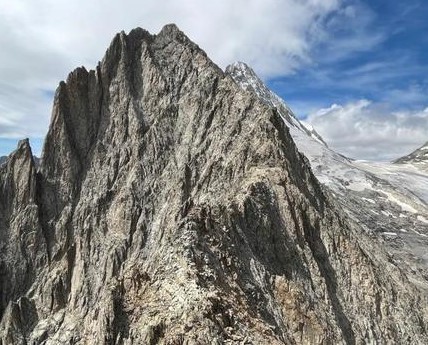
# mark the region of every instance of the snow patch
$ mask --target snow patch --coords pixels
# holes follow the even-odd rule
[[[382,234],[386,236],[397,236],[397,233],[393,232],[383,232]]]
[[[381,213],[386,216],[391,217],[393,216],[392,213],[388,212],[390,211],[381,210]]]
[[[428,237],[428,236],[419,232],[415,230],[412,230],[413,232],[422,237]]]
[[[427,219],[424,217],[420,215],[418,215],[417,217],[417,221],[418,220],[421,222],[428,224],[428,219]]]
[[[397,198],[392,194],[385,191],[380,192],[388,197],[386,198],[391,202],[396,204],[401,207],[402,210],[406,212],[413,213],[413,214],[417,213],[417,210],[410,205],[402,201]]]

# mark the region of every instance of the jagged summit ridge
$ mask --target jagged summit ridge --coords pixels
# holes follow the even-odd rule
[[[94,72],[78,68],[58,87],[40,169],[36,171],[28,155],[9,164],[10,169],[0,171],[1,192],[12,197],[1,199],[1,311],[0,334],[2,343],[69,344],[221,344],[225,343],[282,344],[360,343],[373,341],[392,342],[404,339],[421,344],[426,341],[426,310],[417,307],[426,305],[426,296],[399,271],[335,205],[312,174],[308,162],[298,151],[278,110],[241,88],[233,78],[215,65],[200,48],[173,26],[167,26],[156,36],[139,29],[115,37],[104,58]],[[12,189],[26,193],[11,194]]]
[[[297,120],[291,110],[281,99],[265,86],[265,85],[256,74],[252,68],[243,62],[236,62],[226,67],[225,73],[231,75],[234,80],[245,90],[250,90],[254,92],[267,104],[271,107],[276,108],[274,107],[280,108],[281,107],[285,108],[288,114],[288,118],[287,119],[290,125],[300,127],[301,125]]]

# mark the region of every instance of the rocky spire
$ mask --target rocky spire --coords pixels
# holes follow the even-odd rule
[[[302,124],[297,118],[285,102],[277,95],[267,87],[254,71],[253,69],[243,62],[236,62],[226,67],[225,73],[231,76],[236,83],[243,89],[254,93],[265,104],[273,108],[277,109],[279,113],[290,129],[299,131],[313,138],[317,141],[327,147],[326,143],[323,139],[311,126]]]
[[[0,297],[0,316],[10,302],[25,294],[32,284],[39,269],[47,263],[47,254],[45,237],[38,220],[37,191],[36,182],[37,182],[36,169],[28,139],[19,142],[17,148],[8,158],[7,162],[0,167]]]

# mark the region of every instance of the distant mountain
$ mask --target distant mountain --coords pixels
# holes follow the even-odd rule
[[[413,279],[428,289],[428,257],[426,249],[428,245],[428,174],[414,166],[421,167],[428,154],[427,144],[415,151],[410,160],[414,165],[404,165],[387,163],[354,161],[343,156],[333,151],[324,144],[322,138],[312,133],[308,128],[301,125],[288,106],[277,95],[270,91],[249,67],[242,63],[237,63],[225,69],[242,88],[255,93],[261,101],[277,110],[287,125],[297,147],[309,160],[313,171],[318,180],[332,192],[336,201],[344,211],[364,229],[366,233],[380,240],[396,265],[404,268],[407,273],[413,275]]]
[[[40,166],[36,167],[28,140],[23,140],[10,156],[7,168],[0,167],[0,344],[274,344],[428,344],[427,286],[415,280],[413,273],[394,261],[381,240],[365,229],[369,224],[354,218],[351,203],[369,197],[365,191],[346,201],[351,189],[362,190],[358,167],[326,147],[318,137],[299,122],[285,103],[267,89],[251,70],[240,64],[223,72],[205,53],[174,25],[167,25],[155,36],[140,28],[116,35],[96,70],[76,69],[58,87]],[[332,170],[338,190],[321,185],[316,176],[327,176]],[[364,185],[373,190],[374,177]]]
[[[225,73],[230,75],[240,87],[246,90],[255,92],[258,96],[265,104],[278,110],[279,113],[283,119],[292,130],[297,130],[316,140],[326,146],[326,143],[313,127],[305,125],[298,120],[292,111],[284,101],[277,95],[267,87],[250,66],[243,62],[236,62],[226,67]]]
[[[0,165],[4,163],[4,161],[5,163],[8,157],[6,156],[1,156],[0,159]]]
[[[411,164],[418,168],[422,170],[428,171],[428,142],[425,143],[425,144],[411,153],[394,161],[395,164]]]

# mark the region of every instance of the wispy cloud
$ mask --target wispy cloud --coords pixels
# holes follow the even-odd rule
[[[428,40],[424,34],[428,28],[425,18],[428,6],[422,6],[422,1],[410,0],[406,3],[392,2],[387,4],[377,1],[348,1],[335,12],[335,16],[326,18],[326,37],[313,47],[313,63],[298,71],[293,75],[279,77],[269,80],[269,84],[286,100],[291,104],[299,104],[297,114],[303,117],[314,111],[312,106],[318,104],[322,108],[334,103],[344,104],[361,99],[370,99],[377,103],[388,103],[391,109],[419,109],[427,106],[428,80],[427,50]],[[311,106],[303,106],[307,101]]]
[[[356,54],[368,52],[373,50],[385,41],[390,33],[382,27],[376,27],[377,22],[376,13],[368,6],[361,1],[355,0],[353,1],[345,1],[342,6],[337,9],[334,16],[331,16],[326,19],[324,32],[326,36],[318,44],[315,48],[314,55],[316,58],[315,63],[319,66],[330,64],[337,64],[357,55]]]

